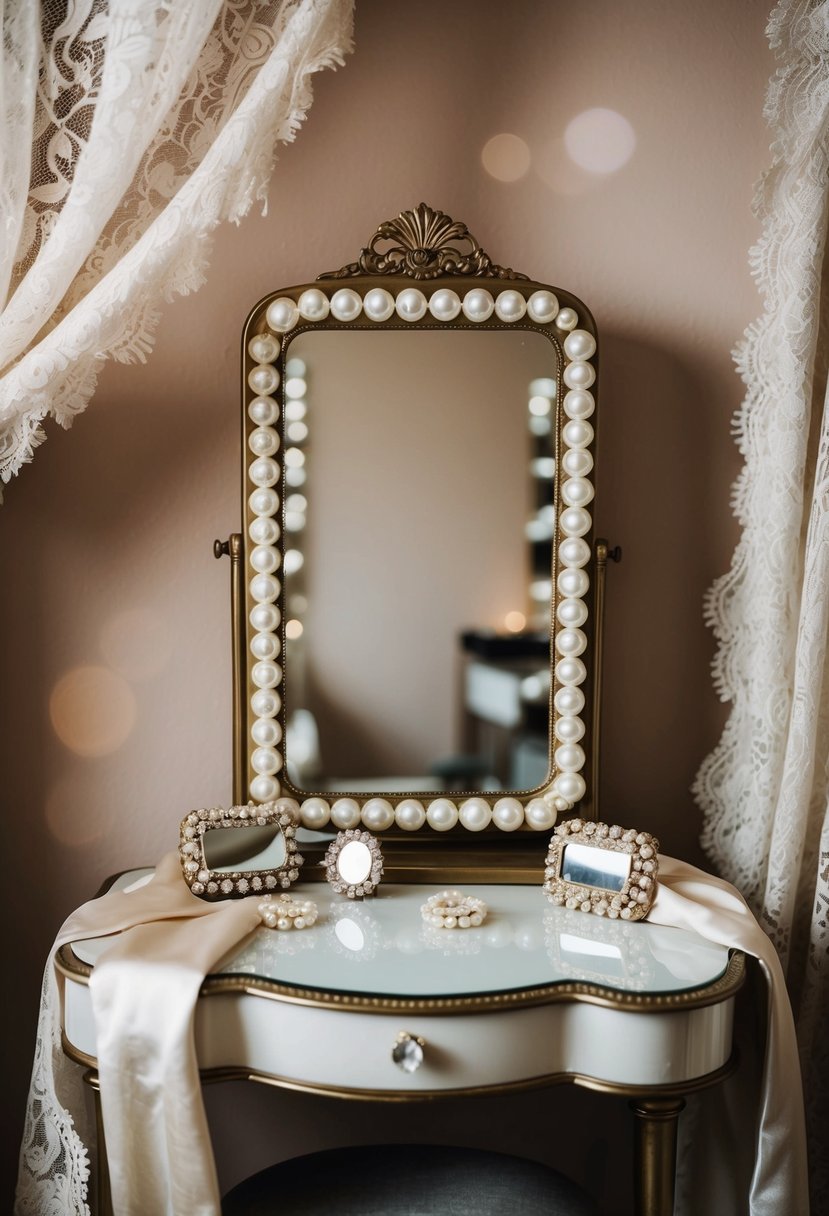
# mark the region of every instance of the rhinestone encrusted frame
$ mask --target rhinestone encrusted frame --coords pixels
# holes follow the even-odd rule
[[[227,809],[217,808],[193,810],[183,818],[180,827],[179,854],[184,878],[194,895],[207,900],[238,898],[253,894],[265,894],[290,887],[298,878],[304,859],[298,851],[295,836],[300,817],[291,807],[278,803],[257,804],[249,803]],[[282,830],[286,848],[285,861],[281,867],[250,872],[236,871],[227,872],[210,870],[206,863],[204,852],[204,837],[207,832],[221,828],[241,829],[251,827],[263,827],[276,824]]]

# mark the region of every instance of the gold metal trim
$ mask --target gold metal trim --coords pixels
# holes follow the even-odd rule
[[[410,1102],[429,1102],[441,1099],[482,1096],[536,1089],[561,1084],[572,1084],[598,1092],[637,1099],[643,1102],[662,1098],[666,1099],[698,1091],[719,1083],[735,1070],[738,1059],[736,1051],[724,1065],[710,1073],[678,1083],[636,1086],[604,1081],[586,1074],[567,1072],[548,1074],[495,1084],[419,1091],[358,1088],[352,1089],[301,1081],[280,1075],[233,1066],[199,1070],[203,1083],[247,1080],[293,1091],[357,1101],[382,1101],[395,1104]],[[68,1057],[86,1068],[97,1069],[97,1060],[74,1046],[62,1032],[62,1049]]]
[[[300,1005],[330,1008],[352,1013],[445,1015],[494,1012],[571,1001],[588,1003],[607,1008],[647,1013],[697,1009],[718,1004],[735,996],[745,981],[745,956],[737,950],[731,954],[724,973],[711,984],[695,989],[672,993],[644,994],[618,991],[600,985],[571,981],[525,989],[457,997],[413,998],[371,996],[356,992],[325,991],[286,985],[256,977],[212,975],[205,978],[200,995],[205,997],[238,993]],[[56,953],[55,966],[64,977],[80,983],[87,983],[93,969],[76,957],[70,945],[65,945]]]
[[[420,202],[416,208],[402,212],[395,218],[381,224],[367,246],[363,248],[357,262],[347,264],[339,270],[321,274],[318,280],[352,278],[363,275],[402,275],[418,281],[430,280],[445,274],[489,278],[526,280],[528,276],[494,264],[464,224],[454,220],[445,213]],[[382,252],[377,249],[378,243],[392,242],[391,247]],[[456,248],[453,243],[470,246],[468,253]]]

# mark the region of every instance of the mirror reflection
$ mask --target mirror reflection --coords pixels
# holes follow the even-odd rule
[[[221,873],[239,872],[244,873],[281,868],[285,864],[287,854],[285,838],[281,827],[273,824],[263,826],[227,827],[215,828],[205,832],[202,840],[205,863],[209,870]]]
[[[284,691],[287,776],[301,792],[528,791],[549,780],[551,574],[554,513],[556,349],[543,334],[520,330],[357,330],[309,330],[290,341],[285,371],[284,453]]]
[[[357,840],[352,840],[345,844],[341,849],[338,855],[336,864],[340,877],[350,885],[362,883],[370,876],[372,865],[372,854],[367,844]]]
[[[600,888],[618,892],[622,890],[629,876],[632,858],[630,854],[571,842],[563,848],[561,864],[561,878],[572,884]]]

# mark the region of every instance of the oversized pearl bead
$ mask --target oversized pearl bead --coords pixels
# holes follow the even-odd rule
[[[269,545],[259,545],[254,547],[250,554],[250,564],[258,573],[269,574],[273,573],[278,567],[279,563],[279,556],[275,549]]]
[[[577,772],[563,772],[557,777],[553,785],[556,794],[565,799],[571,804],[576,802],[583,797],[586,790],[586,784],[584,778]]]
[[[542,324],[547,324],[555,318],[559,308],[558,298],[552,293],[544,290],[538,290],[531,295],[527,302],[527,312],[533,321]]]
[[[510,797],[505,797],[498,800],[493,807],[492,820],[500,830],[510,832],[520,827],[524,819],[524,809],[522,805],[517,799]]]
[[[330,303],[324,292],[317,288],[308,288],[301,294],[297,305],[300,316],[306,320],[317,322],[323,320],[329,315]]]
[[[273,366],[268,364],[264,364],[253,367],[248,376],[248,384],[257,395],[266,396],[273,393],[278,386],[280,378],[279,374]]]
[[[407,831],[415,831],[420,829],[426,821],[426,812],[421,802],[415,799],[404,799],[397,806],[395,810],[395,821],[400,828]]]
[[[248,446],[255,455],[260,457],[272,455],[279,448],[279,436],[272,427],[257,427],[250,434],[248,440]]]
[[[331,805],[331,819],[335,826],[342,830],[346,830],[358,826],[361,820],[360,807],[357,801],[352,798],[339,798]]]
[[[406,288],[398,294],[395,305],[398,316],[402,319],[409,322],[416,322],[424,316],[428,307],[426,298],[423,292],[416,288]]]
[[[565,394],[563,405],[565,414],[572,419],[585,419],[591,416],[595,409],[595,400],[591,392],[581,389],[574,389]]]
[[[325,799],[318,797],[311,797],[302,802],[300,810],[301,821],[304,827],[313,830],[321,830],[328,824],[331,812],[328,803]]]
[[[260,803],[265,803],[271,801],[279,794],[280,788],[279,783],[271,776],[259,775],[250,782],[249,789],[250,796],[253,801]]]
[[[254,484],[264,487],[272,487],[279,479],[279,466],[269,457],[260,457],[251,464],[248,471],[249,478]]]
[[[529,801],[525,808],[525,820],[530,827],[536,831],[548,830],[554,826],[557,817],[555,809],[542,798],[535,798]]]
[[[395,303],[394,298],[390,292],[382,288],[372,288],[366,295],[363,302],[363,309],[366,316],[371,320],[377,322],[382,322],[388,319],[395,311]]]
[[[580,537],[586,534],[590,529],[592,522],[591,514],[583,508],[574,506],[566,508],[561,514],[559,521],[560,529],[565,537]]]
[[[576,329],[569,333],[563,344],[565,354],[569,360],[589,360],[596,352],[596,341],[593,335],[582,329]]]
[[[459,818],[462,825],[470,831],[477,832],[486,828],[492,820],[492,806],[482,797],[473,797],[465,800],[459,808]]]
[[[394,811],[392,806],[387,800],[380,798],[370,798],[363,806],[361,816],[363,824],[371,831],[382,831],[391,827],[394,821]]]
[[[446,798],[438,798],[429,803],[426,813],[427,821],[431,827],[438,831],[447,831],[454,827],[458,820],[458,810],[454,802]]]
[[[260,689],[251,696],[251,708],[254,714],[263,718],[276,716],[281,707],[281,699],[278,694],[269,689]]]
[[[592,471],[594,462],[591,453],[583,448],[571,448],[564,452],[562,459],[562,467],[565,473],[574,477],[585,477]]]
[[[265,364],[272,363],[277,359],[280,352],[279,342],[271,334],[263,333],[253,336],[248,344],[248,355],[258,364]]]
[[[260,631],[253,635],[250,641],[250,650],[255,659],[267,661],[278,657],[281,649],[281,642],[275,634],[269,631]]]
[[[280,533],[279,525],[276,520],[270,517],[257,517],[250,524],[248,531],[250,538],[258,545],[272,545],[278,540]]]
[[[595,381],[596,375],[594,367],[589,363],[581,361],[576,361],[567,366],[563,374],[564,383],[571,389],[588,389]]]
[[[587,420],[576,419],[567,422],[562,430],[562,439],[567,447],[575,449],[585,448],[592,443],[595,435],[593,426]]]
[[[258,396],[253,398],[248,407],[248,416],[258,426],[272,426],[276,421],[279,413],[276,403],[272,397],[264,396]]]
[[[259,574],[250,581],[249,588],[253,599],[258,603],[271,603],[277,598],[280,588],[279,581],[271,575]]]
[[[557,719],[554,732],[556,739],[563,743],[578,743],[584,735],[585,731],[584,723],[576,716],[564,716]]]
[[[560,309],[555,319],[555,323],[558,328],[563,331],[572,331],[578,326],[578,316],[574,309],[566,307]]]
[[[357,292],[349,288],[340,288],[332,297],[330,303],[331,314],[338,320],[348,322],[357,318],[362,310],[362,300]]]
[[[570,478],[564,484],[561,491],[562,500],[570,506],[585,506],[594,498],[594,489],[592,484],[587,478]]]
[[[281,649],[281,642],[275,635],[269,632],[262,632],[257,634],[251,639],[250,648],[251,652],[256,659],[264,661],[278,657]]]
[[[586,648],[587,641],[584,632],[577,628],[565,628],[557,632],[555,639],[555,650],[564,657],[575,657],[581,655]]]
[[[566,743],[556,749],[554,753],[554,761],[560,772],[576,772],[584,766],[585,758],[584,751],[578,743]]]
[[[463,312],[467,319],[477,323],[485,321],[491,316],[494,308],[494,302],[491,293],[481,288],[475,288],[466,293],[462,305]]]
[[[559,557],[564,566],[577,568],[586,565],[590,557],[590,547],[582,538],[568,537],[559,545]]]
[[[248,500],[248,504],[253,514],[261,516],[272,516],[279,508],[279,498],[274,490],[266,488],[259,488],[251,493]]]
[[[514,322],[521,319],[525,315],[527,304],[523,296],[517,291],[511,289],[499,293],[495,301],[495,312],[499,319],[505,322]]]
[[[254,750],[251,756],[251,765],[255,772],[261,775],[272,775],[278,771],[281,766],[281,759],[273,749],[266,747],[259,747]]]
[[[431,315],[440,321],[450,321],[457,317],[461,310],[461,302],[457,293],[450,289],[443,288],[434,292],[430,298],[428,307]]]
[[[566,656],[558,661],[555,668],[555,675],[560,684],[570,687],[583,683],[586,678],[586,668],[581,659],[575,656]]]
[[[255,664],[252,669],[251,676],[253,683],[259,688],[271,688],[280,683],[282,676],[282,672],[279,665],[271,661],[262,661]]]
[[[251,728],[251,738],[258,746],[272,748],[282,741],[282,729],[280,724],[270,717],[257,718]]]
[[[257,604],[251,611],[249,615],[249,621],[256,632],[266,632],[275,630],[280,622],[280,612],[273,604]]]
[[[565,685],[557,690],[554,699],[554,707],[559,714],[574,716],[579,714],[583,708],[585,703],[584,695],[579,688]]]
[[[557,579],[557,587],[560,594],[568,598],[584,596],[589,588],[589,578],[586,572],[580,569],[567,569],[560,572]]]
[[[565,598],[559,604],[556,610],[556,619],[564,626],[570,628],[577,628],[584,624],[588,615],[587,607],[581,599],[575,598]]]
[[[296,325],[299,315],[295,301],[287,297],[279,297],[268,306],[266,313],[266,319],[270,328],[277,333],[286,333]]]

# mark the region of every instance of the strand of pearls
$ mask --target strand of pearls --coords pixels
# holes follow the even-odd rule
[[[300,930],[313,926],[318,916],[318,906],[311,900],[298,900],[289,895],[275,897],[268,895],[261,900],[257,906],[261,921],[267,928],[285,931],[293,929]]]
[[[421,907],[421,915],[424,922],[431,927],[441,929],[467,929],[481,926],[487,917],[488,907],[483,900],[467,895],[456,889],[448,889],[429,897]]]

